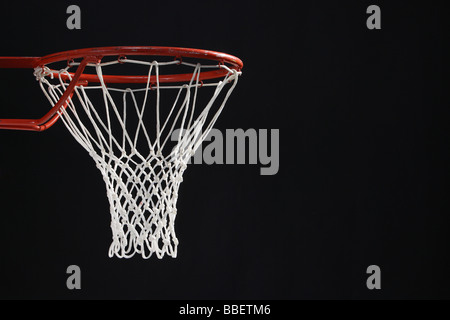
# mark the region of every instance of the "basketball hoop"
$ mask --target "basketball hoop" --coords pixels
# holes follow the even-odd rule
[[[35,76],[52,107],[50,111],[40,119],[0,119],[0,129],[39,131],[47,130],[60,119],[73,136],[94,160],[105,181],[110,205],[113,241],[109,250],[109,257],[129,258],[136,254],[148,259],[154,252],[159,259],[166,254],[176,258],[178,241],[174,228],[178,191],[187,162],[209,133],[218,118],[237,83],[243,64],[241,60],[231,55],[205,50],[168,47],[106,47],[68,51],[39,58],[0,57],[0,68],[33,68]],[[145,70],[145,74],[124,74],[124,69]],[[177,135],[176,143],[171,145],[173,134]]]

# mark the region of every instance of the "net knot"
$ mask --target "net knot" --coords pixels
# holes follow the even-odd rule
[[[33,73],[36,78],[37,81],[41,81],[43,79],[47,76],[49,76],[52,80],[53,78],[53,74],[49,68],[44,66],[45,67],[39,67],[41,66],[34,68],[34,73]]]

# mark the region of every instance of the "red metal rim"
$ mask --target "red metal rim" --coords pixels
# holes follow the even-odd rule
[[[229,68],[239,71],[243,68],[243,62],[238,58],[228,54],[206,50],[185,48],[169,47],[126,47],[123,46],[119,47],[105,47],[84,49],[68,51],[53,54],[42,57],[0,57],[0,68],[31,68],[42,67],[52,63],[64,61],[69,61],[82,58],[76,72],[70,74],[72,81],[60,99],[48,113],[40,119],[0,119],[0,129],[11,129],[20,130],[43,131],[51,127],[59,118],[58,112],[66,107],[76,85],[81,82],[99,82],[100,80],[97,75],[91,74],[84,74],[85,67],[90,63],[97,63],[107,56],[118,56],[118,59],[123,56],[165,56],[174,57],[174,59],[191,58],[216,61],[220,65],[228,65]],[[138,83],[153,82],[155,77],[142,76],[118,75],[104,75],[103,80],[108,83]],[[229,69],[221,68],[200,73],[199,79],[203,85],[203,80],[222,78],[229,73]],[[188,81],[192,78],[192,74],[172,74],[168,75],[160,75],[158,78],[159,82],[183,82]]]
[[[53,54],[42,57],[38,60],[39,65],[45,65],[56,62],[87,57],[90,56],[97,56],[100,58],[107,56],[119,56],[123,55],[136,56],[168,56],[176,58],[182,58],[184,57],[210,60],[230,64],[234,69],[239,70],[243,68],[243,62],[237,57],[224,53],[208,50],[187,48],[148,46],[119,46],[117,47],[107,47],[91,48],[67,51]]]
[[[108,56],[117,56],[119,58],[123,56],[167,56],[176,59],[190,58],[208,60],[214,61],[220,64],[226,65],[230,68],[239,71],[243,68],[243,62],[237,57],[224,53],[207,50],[175,47],[139,46],[130,47],[128,46],[120,46],[118,47],[104,47],[83,49],[67,51],[53,54],[42,57],[0,57],[0,68],[35,68],[39,66],[44,66],[55,62],[70,61],[77,59],[87,60],[91,63],[96,63]],[[122,75],[105,75],[103,80],[107,83],[144,83],[148,81],[148,76]],[[159,81],[163,83],[178,82],[184,82],[188,81],[192,78],[192,74],[160,74]],[[227,75],[228,71],[223,68],[219,68],[211,71],[203,71],[200,75],[200,80],[205,80],[221,78]],[[84,74],[80,76],[80,81],[99,82],[98,76],[89,74]]]
[[[99,61],[105,57],[110,56],[167,56],[176,59],[191,58],[215,61],[219,64],[227,65],[232,69],[239,71],[243,68],[243,62],[238,58],[228,54],[207,50],[187,48],[169,47],[122,47],[107,47],[93,48],[74,50],[57,53],[45,56],[36,61],[36,66],[42,66],[57,62],[66,61],[70,61],[75,59],[86,58]],[[147,76],[111,75],[104,75],[104,81],[107,83],[144,83],[148,81]],[[161,83],[184,82],[188,81],[192,78],[192,74],[171,74],[167,75],[160,75],[159,80]],[[200,80],[205,80],[223,78],[229,72],[224,68],[200,73]],[[79,80],[86,80],[90,82],[100,82],[96,75],[83,74]]]

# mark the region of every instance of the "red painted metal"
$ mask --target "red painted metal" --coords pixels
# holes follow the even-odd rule
[[[42,58],[39,57],[0,57],[0,68],[34,68],[39,60],[40,59]]]
[[[122,76],[112,75],[103,75],[104,83],[147,83],[148,79],[148,75],[136,76],[128,76],[120,75]],[[192,78],[192,74],[161,75],[160,73],[159,78],[159,83],[184,82],[189,82]],[[199,79],[200,81],[204,80],[208,80],[218,78],[222,78],[229,72],[223,68],[219,70],[214,70],[200,73]],[[93,83],[99,83],[100,81],[96,74],[82,74],[80,78],[81,81],[85,81]],[[71,76],[73,79],[73,73],[69,73],[69,75],[65,74],[61,74],[61,78],[64,80],[70,80]],[[156,83],[156,76],[150,76],[150,83]],[[60,75],[58,73],[54,73],[54,76],[58,77]]]
[[[82,58],[88,56],[97,56],[101,58],[107,56],[158,56],[183,57],[212,60],[229,64],[237,69],[241,69],[243,65],[242,61],[238,58],[228,54],[213,51],[187,48],[165,47],[104,47],[100,48],[94,48],[75,50],[58,53],[42,57],[39,62],[42,66],[54,62]]]
[[[0,68],[33,68],[45,66],[52,63],[64,61],[71,61],[75,59],[83,59],[75,73],[71,73],[72,80],[64,93],[60,99],[55,105],[45,116],[40,119],[0,119],[0,129],[5,129],[39,131],[44,131],[51,127],[59,118],[58,111],[67,107],[68,99],[72,97],[75,86],[82,82],[99,82],[98,76],[93,74],[83,74],[87,64],[100,62],[104,57],[111,56],[123,57],[130,56],[168,56],[176,59],[189,58],[202,59],[215,61],[221,64],[226,64],[231,68],[239,71],[243,66],[243,62],[237,57],[227,54],[213,51],[187,48],[165,47],[125,47],[109,47],[82,49],[62,52],[49,55],[42,57],[0,57]],[[145,83],[149,80],[147,76],[113,75],[103,75],[104,83]],[[159,75],[159,83],[185,82],[191,80],[193,74],[172,74],[170,75]],[[229,72],[224,69],[218,69],[213,71],[201,72],[199,81],[224,77]],[[150,81],[152,83],[156,82],[155,76],[151,76]],[[68,75],[62,75],[63,80],[68,80]]]
[[[59,117],[58,113],[61,109],[66,108],[69,102],[68,100],[73,96],[73,92],[76,85],[87,64],[94,61],[92,57],[85,57],[79,66],[75,74],[73,79],[62,96],[52,109],[45,115],[40,119],[0,119],[0,129],[20,130],[31,131],[43,131],[48,129],[55,124]]]

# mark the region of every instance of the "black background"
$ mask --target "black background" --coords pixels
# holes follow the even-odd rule
[[[152,45],[202,48],[234,54],[244,60],[244,72],[216,127],[222,130],[229,128],[280,129],[280,172],[275,176],[260,176],[258,165],[190,165],[180,190],[176,231],[180,241],[178,258],[122,260],[106,256],[111,240],[109,206],[102,177],[85,151],[70,137],[62,123],[43,133],[0,131],[0,298],[76,299],[393,299],[450,298],[449,137],[448,128],[449,110],[443,87],[444,62],[444,6],[438,2],[384,1],[320,1],[263,1],[136,1],[3,3],[0,16],[1,56],[41,56],[60,51],[90,47],[124,45]],[[30,70],[1,70],[0,117],[41,117],[49,106]],[[82,9],[82,31],[66,29],[66,7],[77,3]],[[66,268],[74,263],[82,269],[82,290],[70,291],[66,288]],[[375,264],[382,268],[382,290],[371,291],[366,288],[367,266]],[[368,30],[366,8],[373,3],[382,7],[382,30]]]

